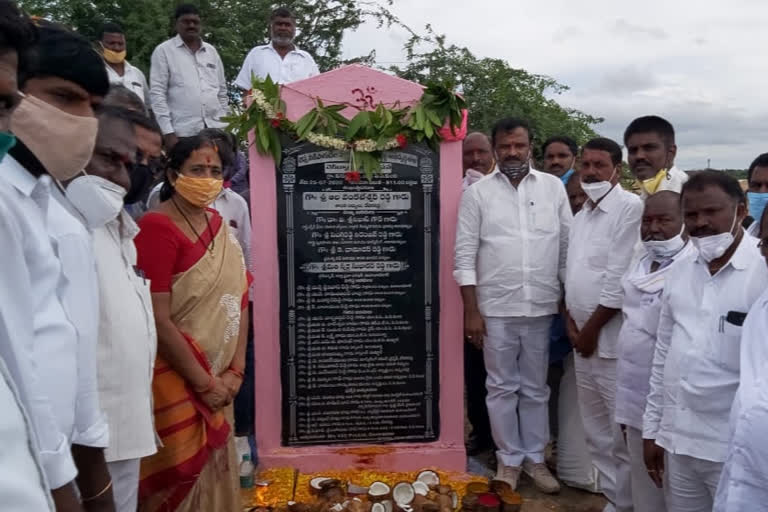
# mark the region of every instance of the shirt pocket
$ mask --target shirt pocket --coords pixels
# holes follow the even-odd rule
[[[584,263],[594,272],[601,273],[605,271],[605,268],[608,262],[609,254],[610,240],[603,238],[595,238],[589,245],[590,247],[586,254]]]
[[[717,357],[716,362],[718,365],[728,370],[738,372],[740,368],[740,344],[742,331],[742,327],[723,320],[723,335],[716,338],[718,345],[713,352]]]
[[[554,233],[557,229],[556,218],[553,205],[549,204],[540,205],[534,206],[531,211],[531,224],[534,228],[537,231],[545,233]]]
[[[219,82],[218,65],[212,59],[200,59],[198,62],[198,72],[200,77],[201,85],[203,84],[211,89],[219,89]]]

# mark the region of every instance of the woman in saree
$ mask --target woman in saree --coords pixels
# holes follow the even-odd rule
[[[180,140],[170,153],[160,204],[138,222],[141,230],[135,241],[138,253],[138,269],[151,283],[151,291],[158,336],[158,355],[155,366],[153,384],[155,427],[162,444],[157,454],[142,460],[139,491],[139,509],[143,512],[231,511],[240,510],[238,462],[234,445],[232,402],[242,383],[247,331],[247,291],[249,280],[240,246],[216,211],[208,208],[222,188],[222,165],[215,142],[198,136]]]

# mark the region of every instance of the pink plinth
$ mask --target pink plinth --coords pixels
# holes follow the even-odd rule
[[[435,442],[424,444],[352,445],[300,447],[281,447],[281,391],[279,325],[279,296],[276,171],[273,159],[259,155],[251,145],[250,158],[250,176],[253,235],[252,258],[255,271],[254,294],[256,436],[260,462],[265,467],[294,467],[304,472],[315,472],[329,469],[374,468],[390,471],[410,471],[429,466],[454,471],[464,471],[466,463],[464,446],[462,305],[458,288],[452,276],[456,219],[461,191],[461,142],[451,142],[440,145],[440,331],[439,335],[440,379],[440,438]],[[350,103],[363,108],[375,107],[378,103],[407,105],[418,101],[422,93],[421,86],[360,65],[352,65],[284,86],[282,96],[287,105],[287,117],[295,122],[314,106],[311,96],[321,97],[325,104]],[[355,114],[356,109],[348,108],[343,112],[348,118]]]

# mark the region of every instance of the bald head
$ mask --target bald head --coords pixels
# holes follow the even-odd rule
[[[468,134],[463,143],[463,171],[466,172],[469,168],[486,174],[491,171],[493,162],[491,145],[488,136],[480,132],[473,132]]]
[[[668,240],[681,233],[683,226],[683,221],[681,203],[681,197],[679,193],[671,191],[660,191],[646,199],[641,228],[642,240]]]

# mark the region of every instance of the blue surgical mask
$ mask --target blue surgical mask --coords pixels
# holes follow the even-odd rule
[[[748,192],[747,193],[749,208],[749,215],[757,222],[759,223],[768,202],[768,193]]]
[[[5,132],[0,132],[0,162],[8,154],[9,150],[15,146],[16,142],[16,137],[12,134]]]
[[[560,177],[561,180],[564,185],[567,185],[572,176],[574,175],[575,171],[574,169],[569,169],[565,174]]]

